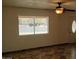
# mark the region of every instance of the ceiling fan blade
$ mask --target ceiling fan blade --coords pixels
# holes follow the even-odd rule
[[[76,12],[76,10],[64,9],[64,11]]]

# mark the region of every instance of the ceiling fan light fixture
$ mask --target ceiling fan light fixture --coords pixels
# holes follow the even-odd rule
[[[55,11],[57,15],[58,14],[62,14],[64,12],[64,8],[60,7],[59,8],[57,7]]]

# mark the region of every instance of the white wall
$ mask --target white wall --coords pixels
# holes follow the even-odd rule
[[[75,12],[65,12],[65,13],[61,15],[57,15],[52,11],[54,10],[49,10],[33,9],[24,8],[10,7],[3,7],[3,21],[2,19],[3,23],[3,35],[2,33],[3,37],[3,45],[2,43],[3,47],[3,52],[13,51],[17,50],[26,49],[38,47],[52,45],[56,44],[67,43],[74,42],[75,40],[74,41],[73,36],[71,32],[71,25],[73,20],[75,20]],[[33,16],[31,15],[36,16],[49,16],[50,20],[49,18],[49,33],[45,35],[40,35],[32,36],[34,35],[27,36],[23,36],[19,37],[18,34],[18,18],[16,17],[21,16]]]

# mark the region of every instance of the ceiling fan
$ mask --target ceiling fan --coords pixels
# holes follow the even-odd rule
[[[64,2],[59,2],[55,3],[58,4],[58,5],[55,10],[56,14],[61,14],[65,12],[66,11],[75,12],[75,10],[73,10],[67,9],[61,6]]]

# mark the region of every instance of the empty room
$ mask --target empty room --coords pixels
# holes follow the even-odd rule
[[[2,3],[2,30],[3,28],[2,35],[2,58],[5,59],[75,59],[76,47],[76,4],[75,6],[76,2],[75,0],[3,0]]]

